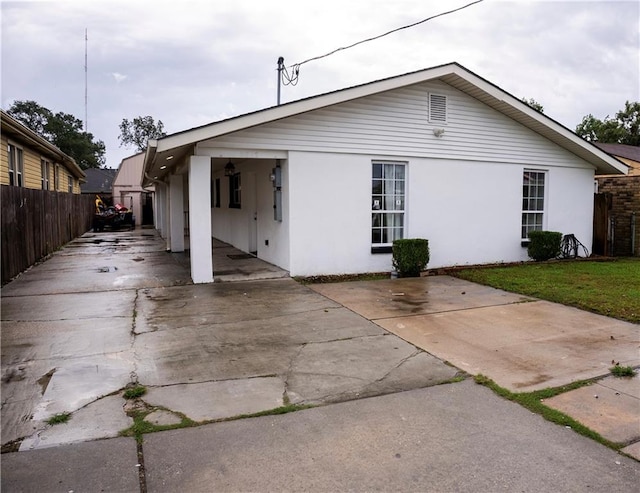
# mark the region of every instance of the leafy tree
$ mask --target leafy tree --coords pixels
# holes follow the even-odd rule
[[[164,130],[164,126],[161,120],[158,120],[157,125],[151,116],[139,116],[130,121],[126,118],[122,120],[121,124],[119,125],[120,131],[119,139],[122,146],[135,146],[136,149],[141,152],[145,150],[149,139],[157,139],[166,136]]]
[[[539,103],[532,98],[531,97],[528,101],[526,98],[521,98],[522,102],[523,102],[541,113],[544,113],[544,107]]]
[[[99,168],[105,164],[105,145],[103,141],[94,141],[93,134],[83,131],[83,122],[72,115],[61,112],[55,113],[33,101],[15,101],[7,111],[10,115],[47,140],[74,159],[81,169]]]
[[[605,117],[603,121],[590,114],[585,116],[581,122],[576,128],[576,134],[591,142],[610,143],[617,143],[635,146],[640,146],[640,102],[632,102],[627,101],[624,108],[616,113],[615,118]]]

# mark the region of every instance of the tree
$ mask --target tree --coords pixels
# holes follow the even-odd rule
[[[590,114],[585,116],[576,128],[576,134],[591,142],[610,143],[617,143],[635,146],[640,146],[640,102],[632,102],[627,101],[624,108],[616,113],[615,119],[607,116],[602,121]]]
[[[11,116],[50,142],[75,160],[81,169],[99,168],[105,164],[105,145],[103,141],[94,141],[94,136],[90,133],[83,131],[83,122],[72,115],[61,112],[55,113],[33,101],[15,101],[7,111]]]
[[[520,99],[526,104],[541,113],[545,112],[544,111],[544,107],[539,103],[532,98],[528,100],[525,98]]]
[[[156,125],[152,116],[139,116],[130,121],[127,118],[123,119],[119,127],[120,131],[119,139],[122,146],[135,146],[136,149],[141,152],[147,148],[147,143],[149,139],[157,139],[166,136],[163,123],[159,119]]]

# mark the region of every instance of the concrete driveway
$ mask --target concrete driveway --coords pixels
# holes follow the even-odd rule
[[[239,258],[242,269],[233,267],[228,246],[221,245],[222,259],[214,265],[223,265],[227,274],[264,277],[270,270],[277,279],[202,285],[190,284],[185,256],[165,252],[165,242],[152,230],[87,234],[2,288],[2,442],[26,450],[73,442],[115,436],[133,423],[123,408],[122,391],[127,384],[138,382],[149,389],[143,400],[149,406],[163,408],[162,423],[173,423],[183,415],[197,423],[259,412],[291,404],[313,404],[334,402],[428,386],[454,379],[458,370],[331,300],[298,283],[254,259]],[[73,413],[70,421],[63,426],[48,426],[45,421],[58,413]]]
[[[469,373],[488,375],[498,384],[515,392],[527,392],[548,387],[558,387],[575,381],[607,375],[614,361],[623,366],[640,366],[640,326],[558,304],[510,293],[447,276],[430,276],[419,278],[313,285],[312,289],[343,305],[411,343]]]

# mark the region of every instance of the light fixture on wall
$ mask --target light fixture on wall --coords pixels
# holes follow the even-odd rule
[[[233,163],[229,160],[227,164],[225,165],[224,172],[225,176],[233,176],[235,173],[235,167]]]
[[[445,132],[446,131],[442,128],[434,128],[433,131],[434,136],[438,137],[436,138],[441,138]]]

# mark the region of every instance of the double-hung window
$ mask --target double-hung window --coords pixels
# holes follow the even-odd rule
[[[24,185],[24,174],[23,151],[21,148],[13,144],[8,144],[9,175],[9,185],[23,187]]]
[[[521,240],[527,240],[530,231],[539,230],[543,230],[545,206],[545,190],[546,172],[540,171],[525,170],[523,174],[522,199],[522,212],[521,235]]]
[[[41,180],[42,190],[50,190],[50,162],[45,159],[41,159]]]
[[[391,252],[392,242],[397,239],[402,239],[404,234],[406,180],[406,163],[390,162],[372,162],[372,194],[371,199],[372,219],[371,240],[373,253],[384,253]]]

